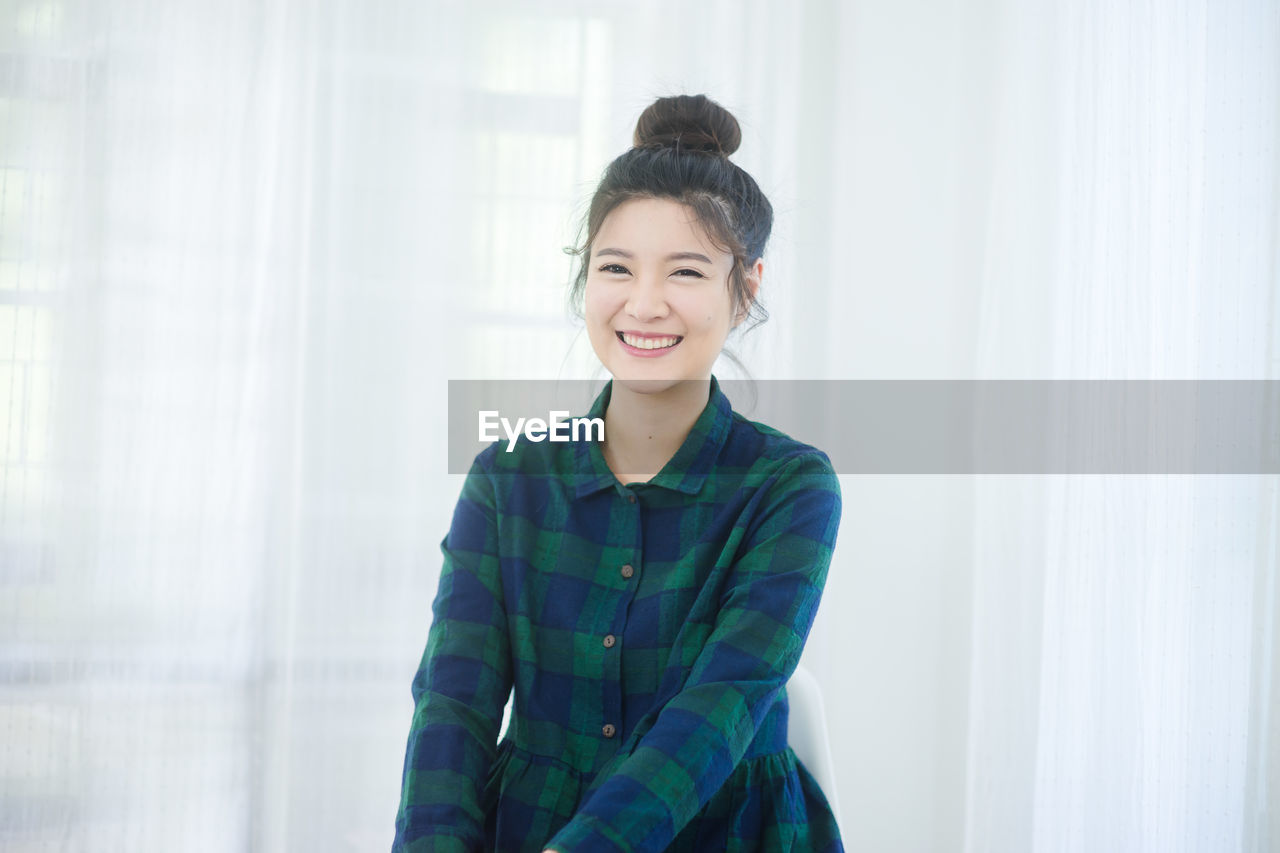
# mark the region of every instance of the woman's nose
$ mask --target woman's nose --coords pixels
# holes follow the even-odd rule
[[[629,314],[639,320],[649,320],[664,317],[669,310],[665,298],[664,281],[660,278],[640,275],[632,286],[626,308]]]

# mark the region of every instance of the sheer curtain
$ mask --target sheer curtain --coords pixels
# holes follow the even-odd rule
[[[740,163],[758,178],[778,213],[763,293],[774,319],[736,346],[755,378],[1277,378],[1277,168],[1280,19],[1267,2],[1141,4],[943,3],[533,3],[0,0],[0,846],[17,850],[384,850],[389,846],[411,706],[408,689],[427,632],[443,537],[461,481],[445,473],[443,418],[448,379],[596,376],[589,345],[562,309],[569,243],[601,167],[625,147],[637,113],[659,94],[706,91],[743,121]],[[875,850],[1263,849],[1276,838],[1275,794],[1276,478],[845,478],[846,513],[827,595],[806,659],[826,690],[847,846]]]
[[[1280,840],[1276,787],[1277,570],[1280,493],[1276,476],[1112,476],[977,479],[971,650],[969,665],[966,850],[1270,851]],[[1000,135],[983,287],[978,373],[990,376],[1114,379],[1276,379],[1280,374],[1280,328],[1276,302],[1280,118],[1280,13],[1273,4],[1180,1],[1160,4],[1024,4],[1012,17],[1000,111],[1015,131]],[[1000,346],[1037,314],[1049,335],[1036,367],[1025,369]]]

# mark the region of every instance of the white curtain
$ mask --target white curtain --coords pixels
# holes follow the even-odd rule
[[[967,767],[966,850],[1267,851],[1280,842],[1277,802],[1276,715],[1277,528],[1280,510],[1276,476],[1114,476],[978,479],[976,501]],[[1015,45],[1006,56],[1003,120],[1026,125],[1000,139],[981,302],[979,373],[1024,375],[998,344],[1026,322],[1029,300],[1046,320],[1049,375],[1054,378],[1277,379],[1280,334],[1276,303],[1280,172],[1280,10],[1274,4],[1179,1],[1159,4],[1026,4],[1009,21]]]
[[[426,635],[444,535],[461,480],[445,473],[444,414],[448,379],[598,376],[590,347],[563,309],[574,228],[603,166],[628,145],[636,116],[658,94],[707,92],[743,122],[742,163],[772,199],[777,217],[762,293],[773,319],[736,346],[755,378],[1279,378],[1280,11],[1268,0],[1072,3],[1025,2],[575,3],[490,4],[276,0],[0,0],[0,847],[16,850],[387,850],[411,708],[408,689]],[[846,477],[841,542],[806,661],[824,683],[847,847],[879,850],[1265,850],[1280,839],[1277,715],[1277,477]]]

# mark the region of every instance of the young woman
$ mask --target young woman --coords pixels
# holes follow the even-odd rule
[[[605,419],[604,442],[520,443],[512,454],[490,447],[474,459],[443,546],[444,563],[427,645],[413,688],[416,705],[406,756],[395,849],[442,851],[842,851],[836,820],[817,784],[787,745],[786,682],[795,669],[816,612],[836,538],[841,506],[838,482],[825,453],[733,412],[711,370],[730,332],[757,310],[764,247],[772,227],[772,208],[753,179],[728,159],[740,142],[738,123],[725,109],[700,95],[660,98],[640,116],[632,148],[610,164],[592,200],[573,293],[597,355],[612,376],[587,415]],[[507,736],[495,748],[505,703],[512,688],[516,700]]]

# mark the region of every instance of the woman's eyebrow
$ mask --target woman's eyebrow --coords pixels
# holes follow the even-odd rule
[[[676,252],[669,255],[664,259],[668,261],[683,260],[694,260],[709,264],[713,263],[710,258],[700,253],[694,252]],[[613,255],[631,259],[633,254],[624,250],[616,248],[603,248],[596,251],[596,257],[607,255]]]

